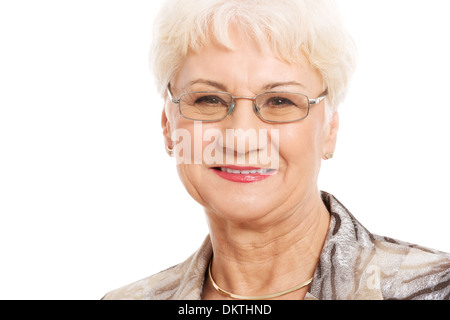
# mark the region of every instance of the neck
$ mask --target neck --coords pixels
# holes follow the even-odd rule
[[[282,291],[295,286],[309,279],[313,276],[327,234],[330,216],[321,199],[319,194],[306,201],[281,216],[280,212],[272,212],[264,215],[264,222],[256,221],[249,224],[235,223],[225,220],[212,212],[206,211],[210,230],[211,240],[214,252],[212,270],[212,274],[216,283],[223,289],[241,295],[262,295]],[[307,287],[300,291],[292,293],[282,299],[304,297],[307,291]],[[206,283],[206,292],[212,288],[211,283]],[[279,218],[271,220],[270,216]]]

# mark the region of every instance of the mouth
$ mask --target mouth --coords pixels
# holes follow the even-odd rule
[[[274,175],[278,172],[276,169],[268,168],[247,167],[233,166],[225,166],[223,167],[215,167],[211,168],[218,176],[229,181],[240,183],[249,183],[261,181],[266,179]]]

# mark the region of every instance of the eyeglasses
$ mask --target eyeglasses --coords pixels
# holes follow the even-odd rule
[[[301,93],[285,91],[274,91],[261,93],[253,97],[244,97],[232,96],[230,93],[218,91],[198,91],[185,93],[181,94],[178,99],[174,99],[169,88],[166,88],[171,102],[178,104],[181,116],[190,120],[206,122],[216,122],[224,119],[233,112],[236,104],[235,99],[244,99],[253,100],[253,109],[256,115],[264,121],[272,123],[287,123],[299,121],[306,118],[309,114],[310,106],[320,103],[327,96],[327,90],[317,99],[311,99],[307,96]]]

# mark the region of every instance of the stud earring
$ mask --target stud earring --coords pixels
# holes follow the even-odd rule
[[[166,145],[165,144],[166,153],[167,151],[168,155],[172,157],[173,153],[173,147],[172,149],[170,148]]]
[[[325,160],[328,160],[334,157],[332,156],[335,155],[331,152],[327,153],[323,156],[324,161]]]

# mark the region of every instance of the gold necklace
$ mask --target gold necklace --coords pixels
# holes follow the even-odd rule
[[[212,277],[211,269],[212,261],[212,257],[211,259],[208,266],[208,272],[210,280],[214,288],[221,294],[225,296],[233,299],[244,300],[262,300],[274,298],[282,296],[300,289],[306,286],[312,282],[313,278],[310,279],[294,287],[287,290],[272,294],[267,295],[255,296],[247,296],[235,294],[229,292],[219,287],[215,282]]]

